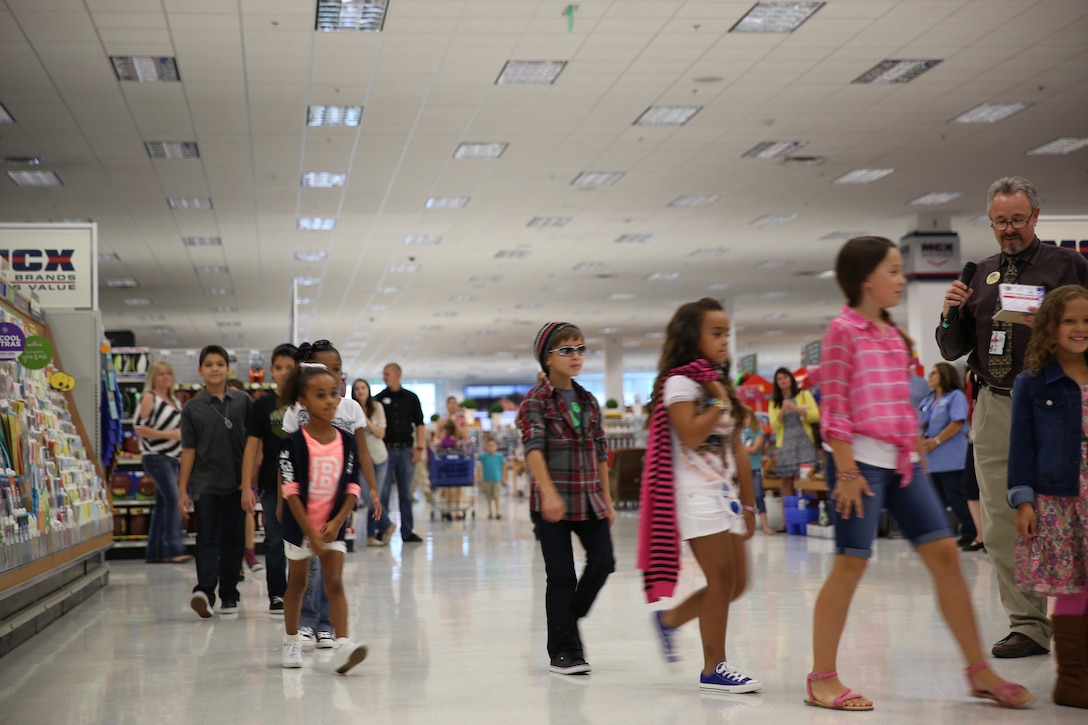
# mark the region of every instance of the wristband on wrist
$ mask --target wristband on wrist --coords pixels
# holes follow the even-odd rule
[[[860,474],[858,468],[836,472],[836,480],[843,481],[854,480],[858,478]]]
[[[715,398],[711,398],[707,400],[707,406],[710,407],[712,406],[720,409],[724,408],[724,401]]]
[[[756,512],[756,508],[752,505],[744,504],[743,506],[743,510],[754,513]]]

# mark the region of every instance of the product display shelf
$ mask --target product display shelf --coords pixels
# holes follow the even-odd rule
[[[86,590],[86,582],[105,580],[105,568],[100,565],[103,553],[111,544],[111,507],[102,472],[70,392],[61,392],[49,386],[49,375],[63,368],[59,355],[43,370],[29,370],[16,361],[0,361],[0,435],[4,449],[0,470],[0,656],[39,618],[34,606],[41,608],[40,600],[57,601],[60,592]],[[47,324],[27,312],[27,305],[12,305],[5,295],[0,295],[0,321],[16,324],[24,334],[44,336],[57,349]],[[73,576],[74,568],[83,570]]]

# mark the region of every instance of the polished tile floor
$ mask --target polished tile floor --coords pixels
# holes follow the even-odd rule
[[[694,622],[681,631],[684,662],[666,668],[658,654],[634,564],[637,514],[622,511],[614,529],[618,566],[582,629],[593,674],[581,677],[550,675],[544,650],[543,565],[532,534],[524,500],[506,498],[503,521],[431,522],[423,505],[416,508],[423,544],[359,550],[348,555],[346,568],[353,635],[370,645],[370,657],[347,676],[330,675],[324,652],[307,654],[301,671],[280,668],[282,620],[268,617],[263,573],[244,581],[240,616],[200,622],[187,606],[195,575],[191,565],[148,565],[134,561],[111,561],[111,584],[31,641],[0,660],[0,720],[4,723],[330,723],[334,722],[582,725],[592,723],[842,723],[1085,723],[1084,711],[1055,707],[1049,700],[1054,664],[1048,656],[1003,663],[1000,670],[1034,690],[1039,701],[1031,712],[1011,712],[969,698],[950,634],[937,613],[926,574],[905,542],[881,540],[852,612],[839,666],[848,684],[876,701],[874,713],[844,714],[802,706],[803,682],[810,663],[811,608],[830,561],[829,542],[801,537],[757,536],[749,546],[755,580],[731,614],[730,658],[737,666],[764,681],[763,693],[731,696],[700,695],[697,686],[700,646]],[[989,562],[982,554],[964,554],[964,565],[987,643],[1006,634]],[[682,592],[700,585],[691,557],[685,559]]]

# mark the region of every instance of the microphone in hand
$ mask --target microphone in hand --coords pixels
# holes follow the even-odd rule
[[[959,279],[965,286],[969,284],[973,277],[977,268],[977,264],[973,262],[967,262],[963,268]],[[942,325],[947,328],[950,324],[956,320],[959,312],[960,306],[951,306]]]

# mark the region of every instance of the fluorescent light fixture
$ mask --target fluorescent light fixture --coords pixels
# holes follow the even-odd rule
[[[318,0],[316,12],[315,30],[323,32],[342,32],[346,31],[381,32],[388,7],[388,0]]]
[[[102,263],[120,262],[120,257],[115,252],[102,250],[98,252],[98,261]]]
[[[753,220],[749,224],[757,227],[774,226],[784,225],[798,219],[798,214],[765,214]]]
[[[77,218],[50,218],[50,223],[61,224],[84,224],[91,223],[93,220],[87,217],[81,217]]]
[[[345,186],[347,174],[330,172],[307,172],[302,174],[301,179],[301,184],[304,187],[319,188],[337,188]]]
[[[0,164],[5,165],[32,166],[40,165],[41,161],[41,157],[33,156],[17,157],[19,156],[9,156],[7,157],[0,157]],[[0,118],[2,118],[3,110],[1,105],[0,108]]]
[[[713,291],[720,291],[725,290],[729,288],[729,283],[723,282],[716,282],[718,283],[713,283],[707,286],[707,289]]]
[[[742,154],[742,158],[753,158],[768,159],[775,158],[786,155],[807,145],[808,141],[766,141],[758,144]]]
[[[815,275],[816,279],[824,280],[828,280],[835,279],[837,273],[833,270],[826,270]]]
[[[540,309],[543,305],[543,303],[535,302],[523,302],[515,305],[516,309],[525,310]]]
[[[183,243],[187,246],[221,246],[222,242],[220,237],[202,236],[204,237],[182,237]]]
[[[1024,102],[1015,102],[1013,103],[987,103],[981,104],[951,119],[948,123],[967,124],[990,124],[1002,121],[1032,106],[1032,103]]]
[[[153,141],[143,143],[150,158],[157,159],[191,159],[200,157],[198,145],[194,142],[168,141]]]
[[[313,286],[320,285],[322,281],[322,277],[310,276],[299,276],[294,278],[296,283],[301,286]]]
[[[657,272],[644,276],[643,279],[648,282],[663,281],[671,281],[676,279],[680,276],[680,272]]]
[[[943,61],[937,59],[933,60],[884,60],[853,80],[852,83],[859,84],[878,84],[907,83]]]
[[[494,254],[494,258],[499,259],[524,259],[532,255],[532,250],[524,249],[500,249]]]
[[[209,288],[204,291],[209,295],[216,296],[228,296],[234,294],[234,290],[231,288]]]
[[[957,199],[963,196],[963,192],[930,192],[907,201],[906,204],[913,206],[933,206],[947,203]]]
[[[125,277],[121,278],[109,278],[105,280],[105,283],[108,288],[135,288],[139,286],[138,282],[136,279],[129,277]]]
[[[496,85],[550,85],[554,83],[566,65],[567,61],[512,61],[507,61],[495,82]]]
[[[454,310],[441,310],[433,313],[433,317],[438,318],[450,318],[457,317],[459,313]]]
[[[781,336],[785,334],[784,331],[775,329],[777,330],[768,330],[763,333],[764,336]]]
[[[328,257],[328,252],[324,250],[309,250],[307,251],[298,251],[294,252],[293,257],[295,261],[304,262],[318,262],[325,261]]]
[[[636,348],[640,347],[642,343],[637,340],[630,340],[622,342],[622,347],[627,348]]]
[[[10,180],[17,186],[34,187],[59,187],[64,185],[55,172],[49,171],[12,171],[5,171]]]
[[[137,315],[137,320],[153,322],[158,321],[164,321],[166,317],[162,314],[156,313],[149,313],[147,314],[143,314]]]
[[[193,268],[197,274],[229,274],[229,270],[227,266],[223,265],[198,265]]]
[[[636,293],[628,292],[619,292],[613,293],[606,298],[611,301],[627,301],[635,299],[637,297]]]
[[[765,292],[759,294],[758,297],[762,299],[780,299],[785,297],[789,295],[789,292],[784,290],[773,290]]]
[[[214,313],[220,314],[233,313],[238,313],[238,307],[234,306],[215,306],[210,309]]]
[[[363,111],[363,106],[342,106],[312,105],[307,108],[307,126],[345,126],[354,127],[359,125]]]
[[[456,303],[467,303],[475,301],[478,299],[476,295],[460,294],[451,297],[449,301]]]
[[[307,305],[312,304],[316,302],[316,298],[308,297],[300,297],[295,299],[295,304],[299,306]]]
[[[894,173],[894,168],[874,169],[859,168],[852,170],[833,180],[832,183],[837,184],[865,184],[872,183]]]
[[[728,32],[749,33],[788,33],[794,31],[825,4],[824,2],[757,2]]]
[[[150,82],[176,82],[180,80],[175,58],[171,57],[137,56],[111,56],[110,59],[117,78],[121,81]]]
[[[682,126],[703,108],[701,106],[651,106],[646,109],[633,125],[642,126]]]
[[[578,174],[571,182],[571,186],[582,187],[608,187],[613,185],[623,178],[626,172],[606,171],[585,171]]]
[[[419,271],[421,267],[419,264],[411,263],[390,264],[386,269],[391,273],[413,273]]]
[[[131,297],[129,298],[124,298],[123,303],[125,306],[138,307],[152,306],[152,301],[148,298],[137,298]]]
[[[501,281],[502,277],[499,275],[474,275],[469,278],[469,282],[475,284],[495,284]]]
[[[754,268],[758,270],[767,270],[780,268],[786,265],[787,261],[776,259],[769,259],[757,263]]]
[[[500,142],[468,142],[459,144],[453,156],[454,159],[497,159],[501,157],[507,148],[509,144]]]
[[[336,218],[309,217],[307,218],[300,218],[296,221],[298,230],[319,231],[325,231],[334,229],[336,225]]]
[[[603,328],[598,331],[602,334],[615,334],[621,332],[623,328],[615,327],[607,327]]]
[[[386,311],[390,308],[388,305],[380,304],[369,304],[366,309],[370,311],[379,312]]]
[[[460,209],[465,207],[469,203],[470,197],[445,196],[443,197],[429,197],[426,201],[424,205],[426,209]]]
[[[847,240],[868,234],[867,230],[839,230],[831,232],[820,237],[820,240],[825,241]],[[987,216],[987,224],[989,220]]]
[[[0,104],[0,124],[13,124],[16,122],[1,102]]]
[[[167,199],[168,206],[172,209],[183,210],[200,209],[205,210],[213,208],[212,201],[209,197],[176,197]]]
[[[389,295],[398,294],[404,291],[404,287],[392,286],[388,286],[386,287],[382,287],[375,290],[380,294]]]
[[[181,344],[181,340],[176,338],[165,338],[161,341],[167,345],[176,346]],[[167,351],[162,351],[166,354],[167,354]]]
[[[709,248],[698,248],[690,252],[687,256],[694,258],[714,258],[722,256],[730,251],[730,248],[722,247],[713,247]]]
[[[442,235],[409,235],[404,238],[403,243],[406,245],[436,245],[440,243],[442,239]]]
[[[613,241],[616,243],[648,243],[657,237],[657,233],[647,233],[645,234],[622,234]]]
[[[549,228],[562,227],[568,224],[572,219],[571,217],[549,216],[538,216],[529,220],[526,227],[537,228]]]
[[[608,267],[607,263],[599,261],[589,261],[576,264],[572,269],[575,271],[585,271],[589,272],[602,271]]]
[[[150,332],[161,335],[170,334],[176,333],[173,327],[165,326],[155,326],[150,328]]]
[[[244,334],[240,332],[229,332],[221,334],[224,339],[238,341],[244,340]]]
[[[1026,155],[1063,155],[1070,154],[1083,148],[1088,146],[1088,138],[1082,137],[1061,137],[1028,151]]]
[[[241,327],[241,321],[221,321],[216,322],[217,327],[226,328]]]
[[[719,195],[682,195],[669,202],[668,207],[690,208],[707,206],[719,201]]]
[[[786,318],[787,314],[783,312],[773,312],[775,313],[770,313],[763,316],[763,320],[774,321],[781,320]]]

